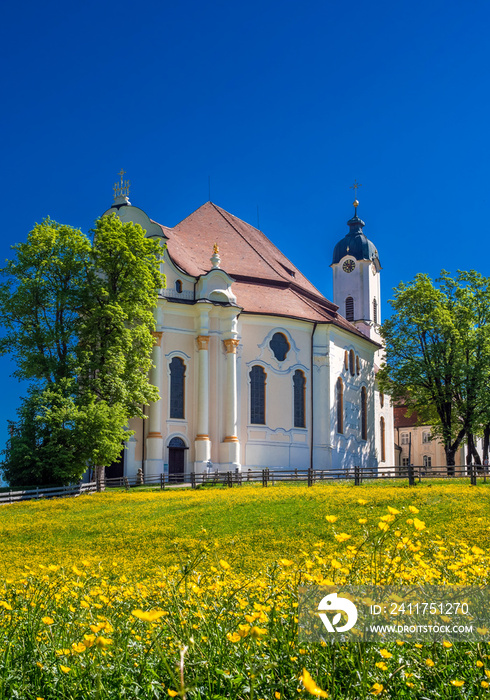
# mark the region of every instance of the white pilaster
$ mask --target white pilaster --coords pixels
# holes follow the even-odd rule
[[[198,353],[198,395],[197,418],[197,434],[195,440],[195,465],[196,471],[202,471],[210,459],[211,453],[211,444],[209,436],[209,335],[200,335],[197,337]]]
[[[161,432],[162,426],[162,412],[163,370],[163,356],[161,344],[163,332],[154,332],[153,335],[155,342],[152,352],[152,367],[150,371],[150,383],[156,386],[159,392],[160,397],[157,401],[150,404],[148,408],[148,434],[146,440],[146,447],[145,474],[149,476],[163,473],[163,437]]]
[[[236,351],[239,341],[235,338],[223,340],[226,350],[226,391],[225,414],[225,429],[226,435],[223,442],[220,447],[220,463],[226,463],[232,470],[240,468],[240,445],[238,436],[237,389]]]

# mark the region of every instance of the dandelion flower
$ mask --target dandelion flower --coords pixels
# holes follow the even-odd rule
[[[42,618],[42,622],[46,625],[51,625],[54,623],[54,619],[48,616],[46,616]]]
[[[419,513],[419,509],[418,509],[414,506],[410,505],[409,508],[410,512],[414,514],[415,514]]]
[[[367,523],[367,518],[360,518],[359,520],[358,518],[358,523],[362,525]]]
[[[387,507],[387,508],[390,514],[395,515],[400,514],[400,511],[390,506]]]
[[[333,515],[329,515],[324,517],[329,523],[335,523],[338,519],[338,517]]]
[[[413,521],[413,524],[415,528],[419,531],[420,531],[426,528],[425,523],[417,518],[416,517]]]
[[[367,503],[367,501],[363,499],[358,499],[358,504],[362,505],[366,505]]]

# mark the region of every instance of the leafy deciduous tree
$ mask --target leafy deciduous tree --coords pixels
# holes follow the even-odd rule
[[[0,353],[12,353],[17,365],[16,376],[31,381],[31,391],[20,410],[20,421],[8,444],[3,469],[10,482],[16,484],[16,472],[22,482],[29,481],[27,465],[30,459],[34,480],[68,481],[81,477],[88,460],[101,470],[119,456],[121,444],[133,434],[125,429],[130,418],[143,415],[142,406],[158,398],[157,390],[148,381],[154,325],[153,308],[164,279],[160,272],[161,245],[148,237],[140,226],[130,223],[123,224],[116,216],[99,218],[93,231],[93,241],[79,231],[47,219],[33,229],[26,243],[14,246],[15,256],[1,272],[7,279],[0,287],[0,318],[6,332],[0,342]],[[24,465],[21,471],[19,457],[21,453]]]

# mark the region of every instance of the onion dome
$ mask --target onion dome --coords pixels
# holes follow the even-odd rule
[[[355,209],[355,215],[347,223],[350,230],[342,240],[337,243],[334,249],[332,264],[339,263],[344,256],[348,255],[357,260],[369,260],[373,261],[378,269],[380,268],[379,258],[377,249],[373,243],[365,236],[362,230],[366,223],[357,216],[357,207],[359,203],[356,199],[354,203]]]

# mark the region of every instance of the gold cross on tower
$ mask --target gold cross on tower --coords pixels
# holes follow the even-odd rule
[[[118,174],[120,177],[120,183],[115,183],[113,188],[114,192],[114,200],[119,197],[127,197],[129,194],[130,182],[127,180],[123,182],[123,177],[126,172],[122,169]]]
[[[354,184],[349,188],[355,190],[355,199],[353,203],[353,205],[355,209],[355,215],[357,215],[357,208],[359,204],[359,203],[357,199],[357,189],[363,184],[357,182],[356,178],[354,182]]]

